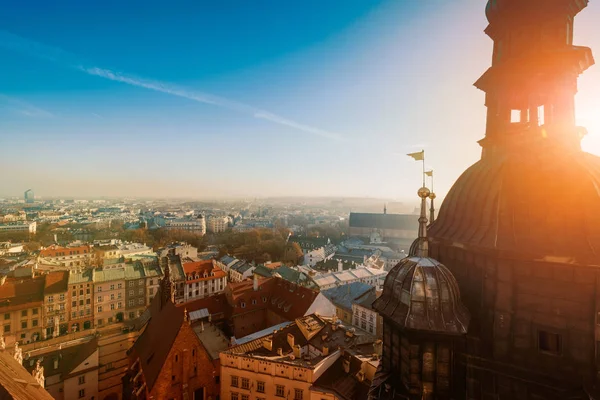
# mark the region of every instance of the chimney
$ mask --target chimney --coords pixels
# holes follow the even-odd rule
[[[338,272],[342,272],[343,270],[343,263],[341,259],[339,260],[338,261]]]
[[[58,369],[59,364],[59,360],[58,357],[54,359],[54,361],[53,366],[55,370]]]
[[[322,352],[324,356],[328,356],[329,354],[329,346],[327,345],[323,345]]]
[[[278,347],[277,352],[279,356],[283,356],[283,352],[282,348],[279,348]]]
[[[290,346],[290,347],[294,348],[295,344],[295,339],[293,334],[289,333],[287,335],[287,341]]]
[[[253,289],[254,291],[258,291],[258,275],[256,274],[254,274],[253,279]]]
[[[263,347],[268,350],[271,351],[272,351],[272,346],[273,344],[272,339],[265,339],[263,342]]]
[[[297,345],[293,347],[293,351],[295,358],[301,358],[302,353],[301,346],[299,345]]]

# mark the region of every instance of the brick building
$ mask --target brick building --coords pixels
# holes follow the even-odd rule
[[[235,337],[242,337],[285,321],[291,321],[296,318],[316,312],[322,315],[329,316],[335,315],[335,308],[331,302],[320,293],[311,289],[294,284],[278,277],[266,278],[260,278],[255,275],[254,279],[228,285],[225,292],[229,305],[229,318],[230,330]]]
[[[123,380],[123,399],[159,399],[176,398],[201,399],[216,398],[220,392],[220,376],[219,351],[226,349],[228,345],[227,339],[210,323],[202,321],[194,325],[184,307],[176,307],[173,301],[173,285],[167,272],[162,281],[160,290],[150,306],[151,317],[145,329],[128,353],[130,367]]]

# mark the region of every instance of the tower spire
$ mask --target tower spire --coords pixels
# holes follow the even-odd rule
[[[387,214],[387,205],[388,204],[384,203],[384,214]]]
[[[417,257],[428,257],[428,249],[427,226],[427,208],[426,199],[430,196],[431,192],[428,188],[424,186],[418,190],[418,195],[421,199],[421,208],[419,220],[418,246],[417,251]]]

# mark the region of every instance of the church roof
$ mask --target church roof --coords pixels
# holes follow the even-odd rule
[[[521,259],[600,266],[600,157],[579,151],[567,152],[559,148],[555,150],[533,148],[528,150],[483,158],[465,171],[450,190],[441,207],[438,218],[429,228],[429,235],[432,242],[458,243],[461,247],[499,252]]]
[[[393,230],[411,230],[416,231],[418,227],[417,221],[414,215],[394,214],[362,213],[350,213],[349,222],[349,227],[362,228],[384,229]]]

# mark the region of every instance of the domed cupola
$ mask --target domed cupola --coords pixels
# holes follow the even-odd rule
[[[460,300],[460,294],[458,285],[452,273],[442,264],[428,256],[428,242],[426,228],[427,221],[426,212],[426,200],[431,192],[426,188],[421,188],[418,193],[421,200],[421,214],[419,220],[419,238],[412,244],[409,256],[400,261],[389,273],[385,281],[382,296],[374,302],[373,306],[382,317],[400,328],[450,334],[463,334],[467,332],[470,319],[470,315]]]

